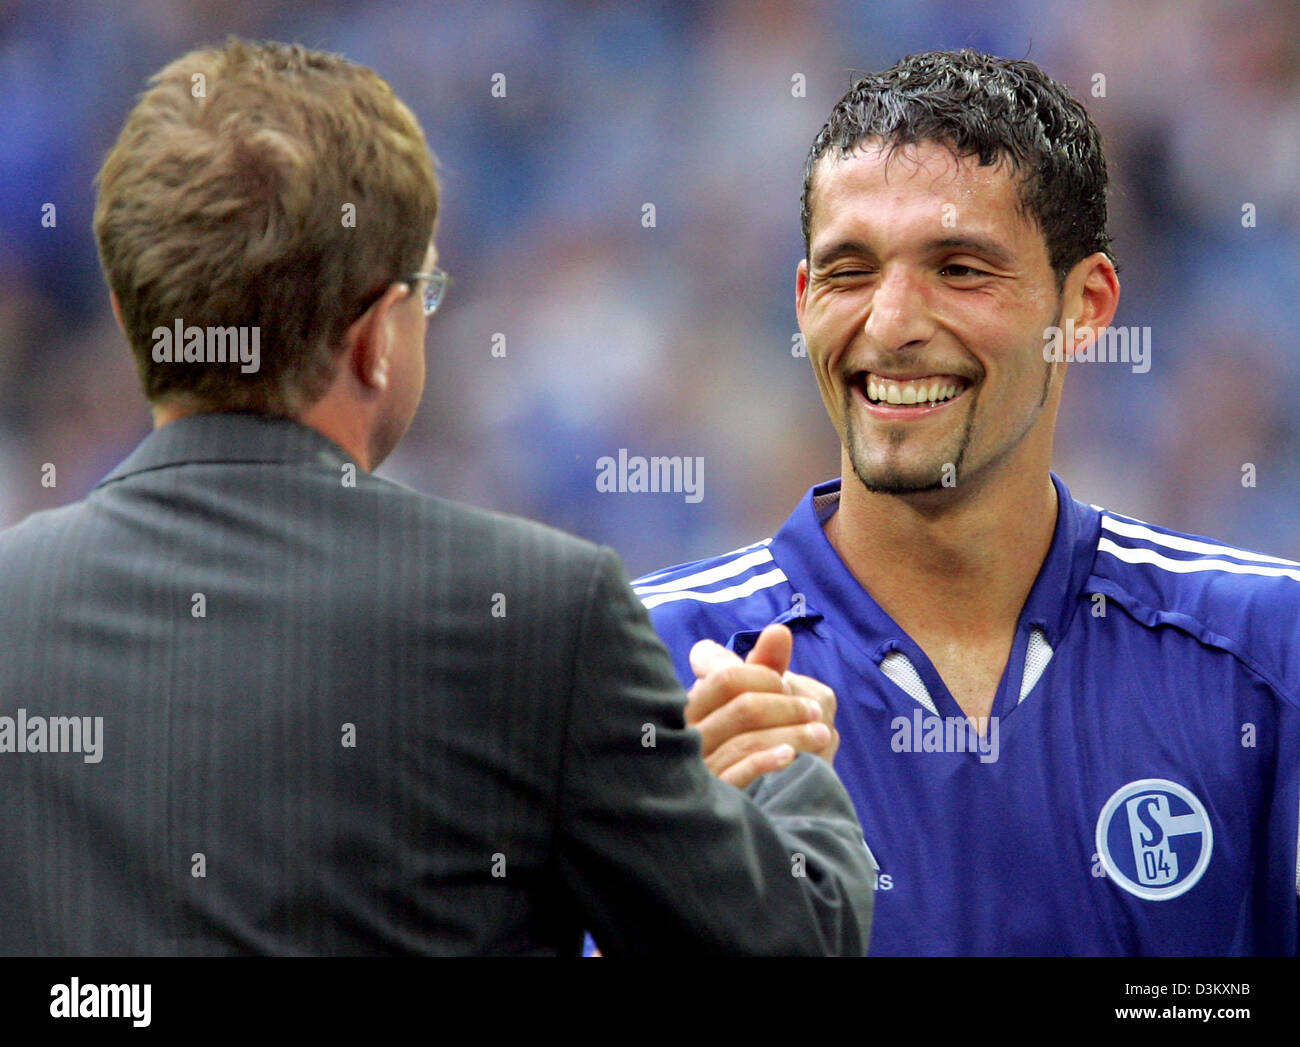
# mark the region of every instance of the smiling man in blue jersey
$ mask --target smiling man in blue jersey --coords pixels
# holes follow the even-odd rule
[[[817,136],[806,164],[802,215],[807,257],[797,266],[796,311],[821,395],[842,443],[841,478],[813,487],[773,538],[727,554],[654,573],[636,587],[672,653],[682,682],[693,683],[692,647],[714,641],[744,657],[765,625],[784,622],[794,635],[791,669],[829,684],[837,694],[835,759],[880,867],[871,954],[1296,954],[1298,822],[1300,822],[1300,564],[1184,535],[1076,501],[1050,469],[1053,435],[1068,362],[1049,350],[1065,333],[1064,359],[1095,349],[1120,300],[1106,227],[1107,174],[1099,135],[1082,106],[1030,61],[1010,61],[968,51],[914,56],[856,83]],[[707,645],[695,648],[695,669],[723,653]]]

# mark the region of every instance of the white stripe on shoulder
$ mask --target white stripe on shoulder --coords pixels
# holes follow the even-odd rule
[[[725,603],[746,597],[758,591],[775,586],[786,581],[786,577],[780,569],[775,569],[766,573],[754,576],[741,583],[724,589],[708,592],[675,591],[645,597],[642,602],[648,611],[662,604],[687,599],[705,603],[716,604]]]
[[[1293,561],[1244,550],[1221,543],[1209,542],[1160,532],[1137,521],[1119,520],[1107,512],[1101,516],[1102,527],[1121,536],[1146,541],[1172,549],[1186,552],[1215,555],[1225,555],[1257,562],[1300,568],[1300,562]]]
[[[1172,573],[1183,574],[1210,571],[1271,577],[1285,577],[1300,581],[1300,568],[1271,567],[1253,564],[1243,564],[1228,560],[1212,559],[1186,560],[1166,557],[1153,550],[1119,545],[1107,538],[1101,538],[1098,544],[1099,552],[1108,553],[1127,563],[1151,565]]]
[[[634,584],[633,588],[639,596],[685,590],[704,586],[739,575],[752,568],[773,561],[770,549],[763,547],[728,561],[682,577],[658,584],[648,583],[644,581]]]

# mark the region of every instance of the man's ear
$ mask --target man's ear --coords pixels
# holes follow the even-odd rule
[[[1097,252],[1076,264],[1067,277],[1062,296],[1062,325],[1071,319],[1077,336],[1075,344],[1062,347],[1067,357],[1084,350],[1112,321],[1117,310],[1120,296],[1120,284],[1113,264],[1104,252]]]
[[[802,326],[804,304],[808,286],[808,262],[805,257],[797,264],[795,289],[796,295],[796,315],[801,328]]]
[[[392,353],[397,343],[395,306],[411,292],[409,284],[398,282],[390,286],[381,297],[346,330],[344,338],[346,363],[359,383],[366,388],[381,392],[387,388]]]
[[[120,304],[119,300],[115,292],[110,290],[110,300],[112,311],[119,329],[125,334],[125,327],[122,318]]]

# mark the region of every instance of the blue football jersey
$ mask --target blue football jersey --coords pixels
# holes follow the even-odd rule
[[[1297,955],[1300,812],[1300,564],[1173,532],[1075,501],[1055,474],[1059,510],[1051,546],[1021,613],[1013,647],[988,721],[975,731],[920,648],[851,575],[823,533],[823,524],[838,506],[840,480],[814,486],[775,537],[721,556],[660,571],[633,583],[670,651],[684,687],[693,683],[688,650],[703,637],[745,655],[765,625],[785,622],[795,634],[791,670],[822,680],[836,690],[841,741],[835,764],[855,803],[880,871],[870,952],[874,955]]]

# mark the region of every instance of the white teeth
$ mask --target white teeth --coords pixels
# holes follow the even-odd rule
[[[898,382],[868,374],[866,385],[867,396],[872,402],[899,405],[928,404],[934,406],[956,396],[962,388],[960,385],[942,385],[937,381],[898,384]]]

